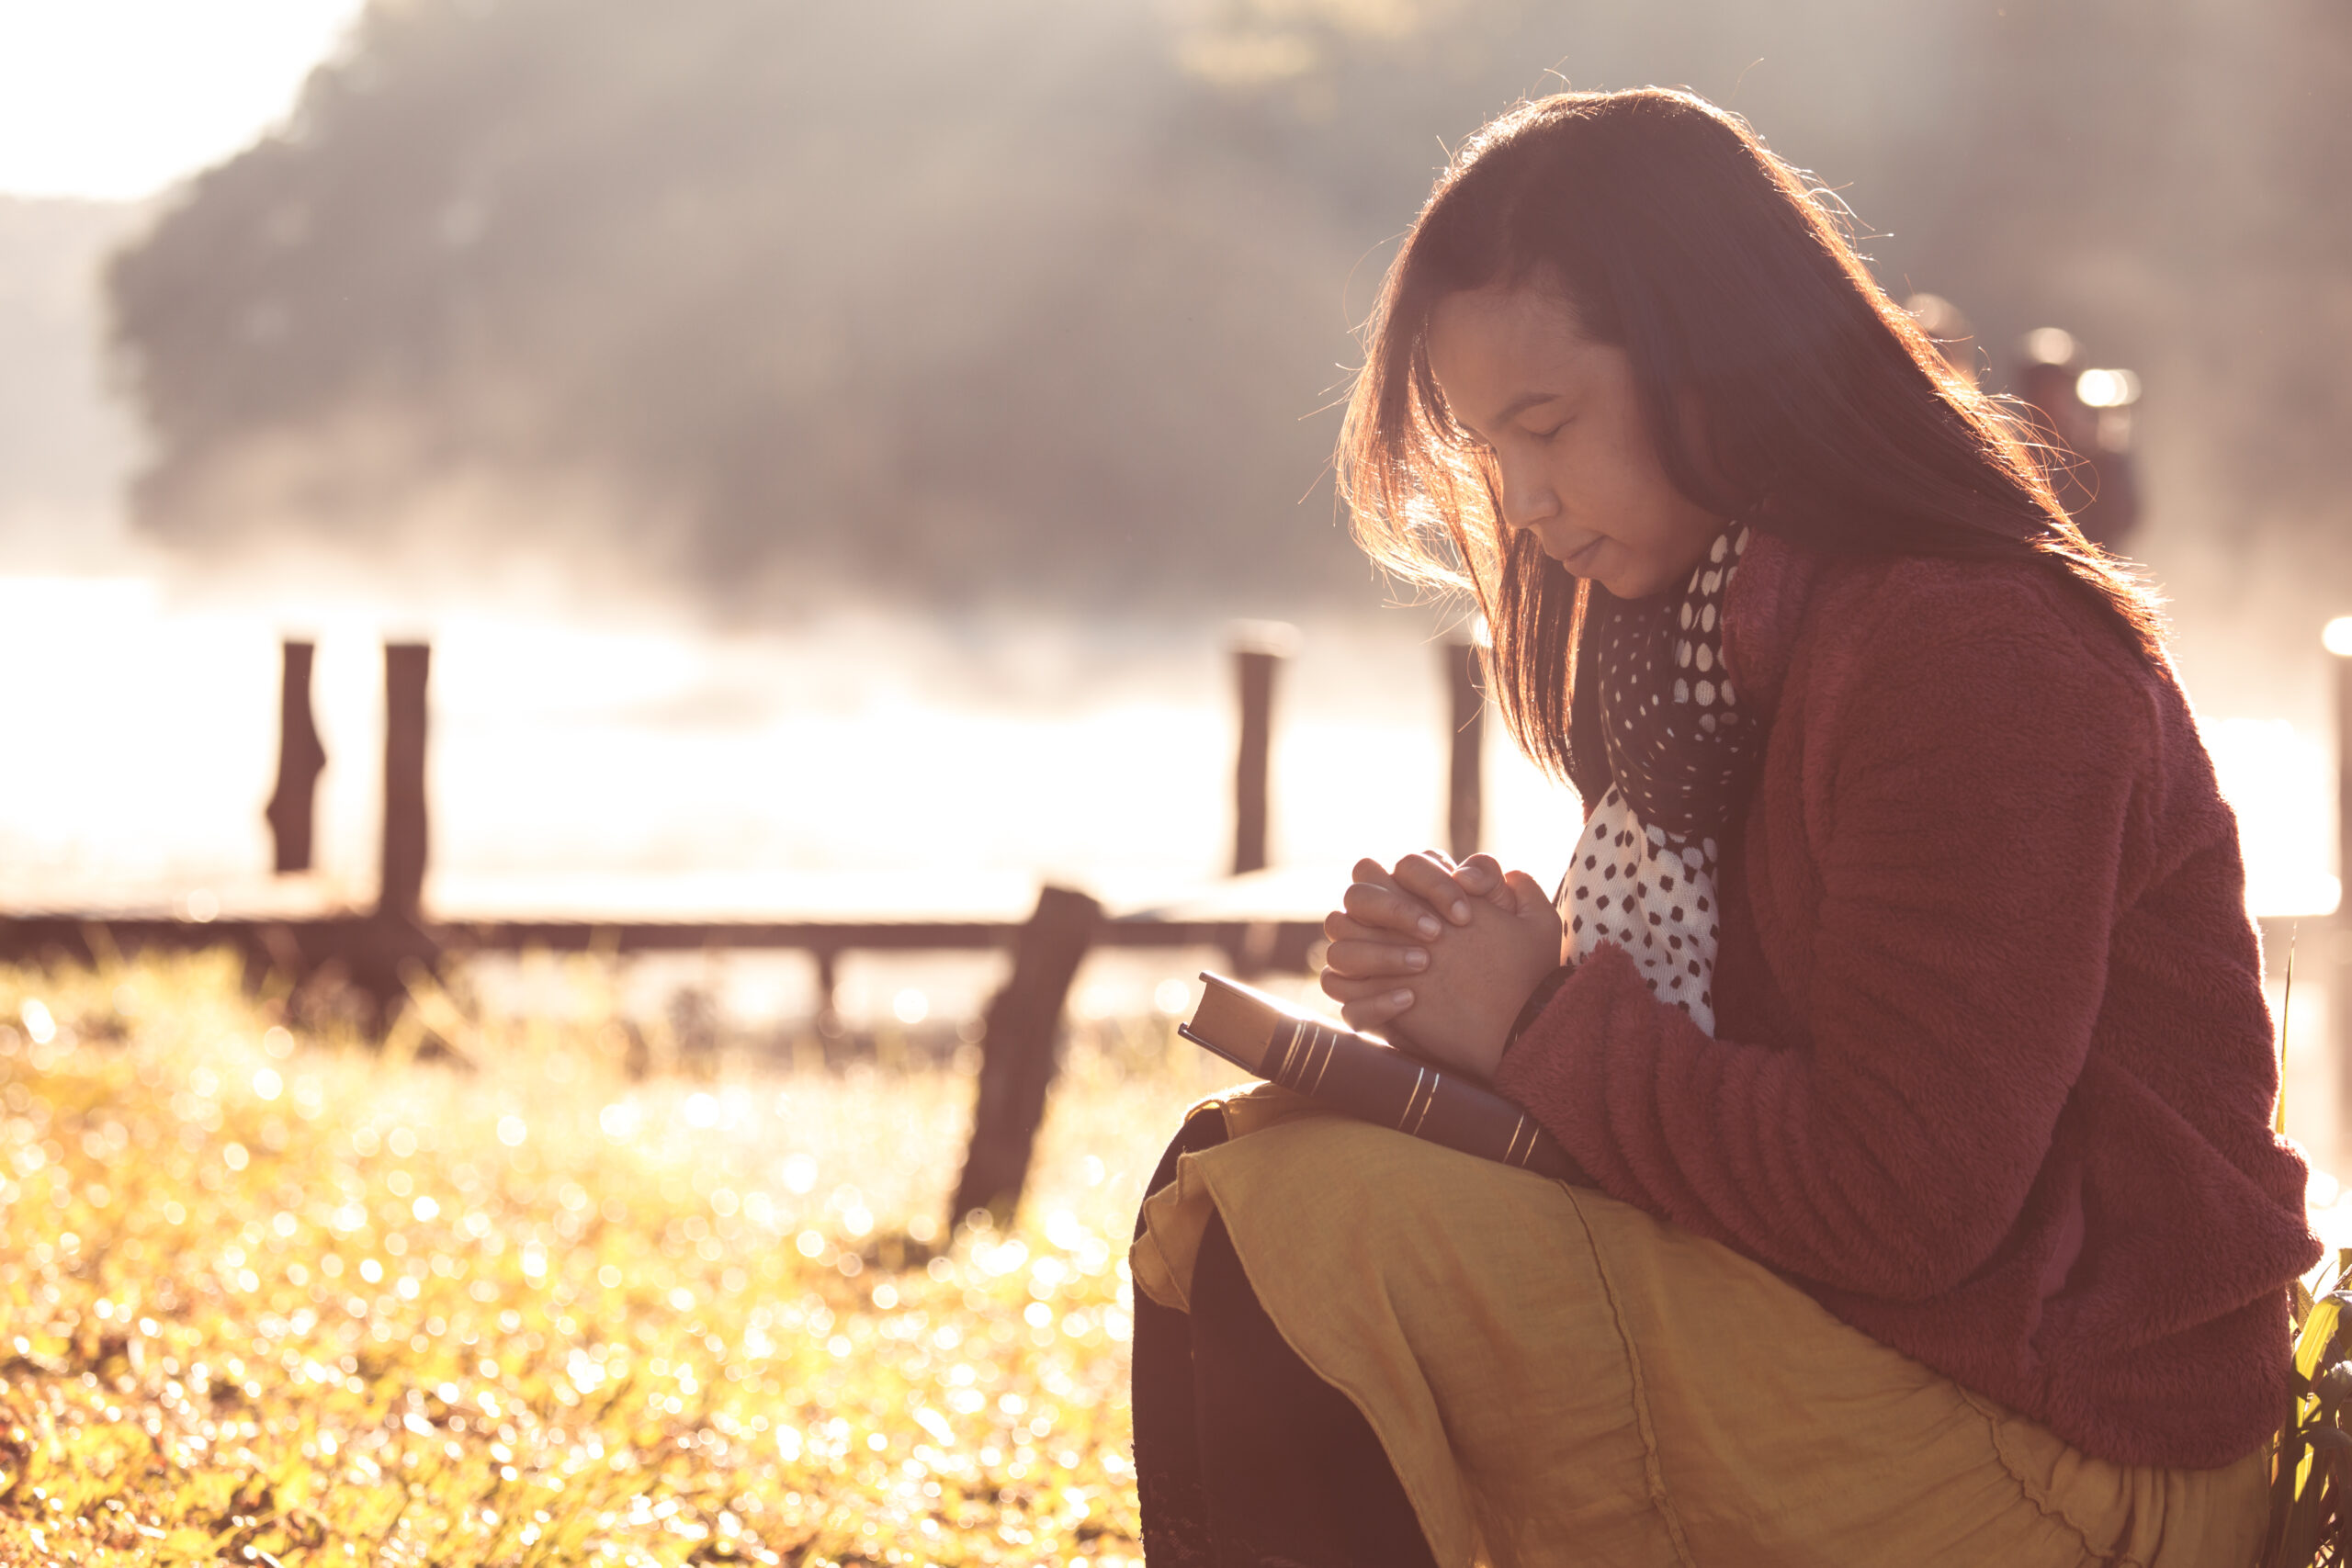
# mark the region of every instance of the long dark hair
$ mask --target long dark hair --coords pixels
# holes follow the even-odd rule
[[[1586,589],[1523,534],[1506,538],[1489,461],[1450,415],[1428,364],[1427,328],[1437,301],[1456,292],[1536,285],[1561,294],[1588,337],[1626,351],[1664,470],[1680,491],[1709,510],[1829,552],[2042,559],[2111,613],[2120,632],[2151,658],[2161,656],[2153,595],[2073,525],[2000,408],[1947,365],[1920,328],[1873,281],[1838,220],[1843,208],[1765,148],[1746,123],[1687,92],[1652,89],[1558,95],[1526,104],[1485,127],[1457,152],[1408,235],[1365,329],[1366,355],[1340,435],[1339,471],[1358,538],[1376,560],[1408,577],[1471,587],[1492,629],[1492,685],[1515,739],[1538,762],[1566,774],[1577,651]]]

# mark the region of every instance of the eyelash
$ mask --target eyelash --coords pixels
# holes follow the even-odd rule
[[[1526,432],[1530,437],[1536,440],[1548,442],[1556,438],[1574,422],[1572,418],[1563,420],[1549,430],[1542,432]],[[1492,445],[1474,435],[1466,435],[1467,444],[1475,450],[1488,457],[1495,456],[1495,449]]]

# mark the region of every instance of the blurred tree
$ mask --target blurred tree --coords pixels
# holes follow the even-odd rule
[[[120,340],[162,449],[137,498],[150,527],[191,541],[288,528],[479,559],[501,546],[615,545],[748,600],[859,584],[894,594],[1196,591],[1244,569],[1290,592],[1363,581],[1328,505],[1297,507],[1321,469],[1333,425],[1307,419],[1339,379],[1347,324],[1330,284],[1352,260],[1329,220],[1250,161],[1140,12],[1060,0],[996,0],[947,11],[897,0],[844,7],[689,0],[650,10],[630,0],[417,0],[371,8],[348,57],[317,73],[288,131],[202,177],[112,276]]]
[[[2334,441],[2352,398],[2335,367],[2352,347],[2352,216],[2335,186],[2352,144],[2352,13],[2332,0],[2041,0],[1608,6],[1594,0],[970,0],[951,8],[896,0],[832,6],[774,0],[375,0],[345,56],[318,73],[288,130],[193,183],[110,279],[122,363],[157,440],[136,504],[144,527],[194,546],[298,533],[384,560],[416,557],[477,572],[559,547],[583,571],[673,575],[749,612],[854,592],[905,600],[1181,601],[1248,611],[1365,590],[1319,480],[1352,347],[1347,333],[1450,140],[1524,91],[1682,81],[1752,116],[1783,152],[1828,175],[1878,229],[1877,265],[1898,295],[1932,288],[1965,309],[1994,355],[2028,325],[2066,324],[2098,362],[2139,368],[2152,518],[2312,537],[2350,553],[2331,513],[2352,477]]]

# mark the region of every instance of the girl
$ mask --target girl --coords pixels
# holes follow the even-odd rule
[[[2313,1261],[2301,1158],[2270,1131],[2277,1068],[2235,835],[2143,589],[2081,537],[2001,417],[1878,288],[1814,193],[1738,121],[1688,94],[1651,91],[1548,97],[1488,126],[1442,176],[1386,277],[1341,446],[1359,536],[1387,563],[1469,581],[1494,630],[1493,684],[1514,737],[1592,806],[1557,902],[1527,874],[1429,855],[1363,864],[1332,918],[1326,988],[1348,1017],[1525,1105],[1590,1177],[1552,1183],[1257,1090],[1196,1111],[1163,1163],[1138,1228],[1135,1409],[1146,1544],[1155,1562],[1641,1564],[2234,1564],[2250,1561],[2264,1519],[2264,1444],[2287,1405],[2287,1282]]]

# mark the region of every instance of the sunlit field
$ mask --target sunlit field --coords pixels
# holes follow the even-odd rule
[[[635,1080],[647,1052],[620,1021],[481,1021],[445,996],[379,1054],[353,1039],[289,1032],[220,958],[49,973],[0,970],[0,1561],[438,1563],[1119,1563],[1138,1559],[1125,1383],[1132,1302],[1124,1253],[1138,1186],[1202,1069],[1166,1052],[1164,1021],[1104,1026],[1075,1043],[1046,1124],[1028,1198],[1009,1233],[942,1231],[969,1115],[969,1073],[946,1066],[785,1070],[768,1060],[722,1056]]]

